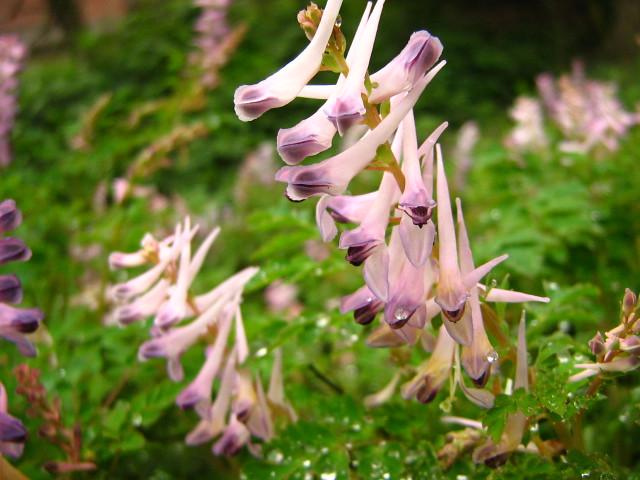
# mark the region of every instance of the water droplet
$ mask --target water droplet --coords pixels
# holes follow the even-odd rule
[[[308,460],[304,460],[302,464],[304,468],[309,468],[311,465],[311,461],[307,459]]]
[[[326,327],[328,325],[329,321],[328,317],[322,317],[318,319],[316,323],[317,327],[322,328]]]
[[[267,458],[269,462],[277,464],[281,464],[284,459],[284,457],[283,453],[277,450],[274,450],[270,452]]]
[[[320,475],[321,480],[335,480],[337,476],[335,472],[325,472]]]
[[[499,359],[499,355],[494,349],[487,354],[486,358],[489,363],[492,364],[496,363]]]
[[[267,356],[265,355],[269,352],[268,351],[266,347],[262,347],[256,351],[255,356],[259,358],[262,357]]]
[[[132,418],[132,424],[137,427],[139,427],[142,423],[142,415],[138,414],[135,414]]]
[[[335,26],[336,28],[340,28],[342,24],[342,20],[341,15],[338,15],[335,21]]]
[[[372,302],[373,301],[373,297],[369,296],[366,298],[366,302],[367,304]]]
[[[399,321],[403,321],[408,319],[410,315],[409,311],[401,307],[400,307],[395,310],[394,314],[394,318]]]

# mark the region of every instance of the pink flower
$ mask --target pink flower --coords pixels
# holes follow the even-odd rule
[[[257,84],[241,86],[236,91],[234,96],[235,110],[240,120],[245,121],[254,120],[270,109],[284,106],[293,100],[319,69],[326,46],[331,34],[343,0],[328,0],[326,7],[323,12],[322,18],[314,37],[306,48],[294,59],[275,73]]]

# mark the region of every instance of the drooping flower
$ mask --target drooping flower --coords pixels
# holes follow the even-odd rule
[[[289,405],[284,398],[280,355],[276,353],[273,375],[279,379],[272,398],[272,388],[265,398],[259,378],[254,380],[246,369],[242,368],[250,353],[241,311],[242,297],[246,285],[258,272],[257,268],[249,267],[230,277],[208,292],[197,295],[192,291],[192,285],[220,229],[214,228],[192,256],[191,242],[199,227],[192,228],[189,219],[177,225],[173,234],[160,242],[149,235],[144,236],[141,250],[131,253],[113,253],[109,260],[112,267],[119,268],[152,264],[148,271],[131,280],[111,288],[111,296],[122,304],[115,309],[114,315],[122,324],[142,320],[155,314],[154,324],[151,329],[151,339],[139,346],[139,359],[166,358],[169,377],[174,381],[182,381],[184,374],[181,363],[181,356],[198,343],[207,342],[204,361],[198,374],[177,397],[176,402],[182,409],[194,409],[201,420],[186,439],[187,444],[193,445],[210,441],[221,435],[213,447],[213,453],[229,455],[236,453],[246,443],[254,453],[259,448],[251,442],[252,436],[267,441],[273,436],[272,418],[277,409],[274,405]],[[212,392],[218,379],[217,394],[212,402]],[[295,415],[289,415],[290,419],[295,420]]]
[[[15,344],[21,353],[26,356],[34,356],[36,352],[34,347],[26,336],[38,329],[43,317],[42,311],[36,308],[20,308],[12,306],[21,302],[22,298],[22,288],[20,280],[14,275],[2,274],[0,278],[0,337]],[[17,228],[21,222],[22,216],[13,200],[5,200],[0,203],[0,266],[13,261],[27,261],[31,256],[31,251],[20,239],[2,236],[7,232]]]
[[[6,455],[15,458],[21,457],[27,436],[27,432],[21,421],[8,414],[8,397],[5,387],[0,382],[0,455]]]
[[[375,158],[378,147],[387,142],[408,112],[415,104],[430,81],[444,64],[433,69],[425,76],[419,80],[409,92],[378,125],[353,146],[341,153],[318,163],[308,166],[284,167],[276,174],[276,180],[287,183],[287,195],[291,200],[298,201],[303,200],[311,196],[323,194],[338,195],[344,192],[352,179],[359,173]]]
[[[321,107],[310,117],[303,120],[293,127],[279,130],[277,137],[278,151],[285,163],[292,165],[300,163],[303,159],[322,152],[330,148],[337,129],[336,125],[330,119],[324,111],[329,107],[329,102],[335,102],[335,97],[342,87],[345,81],[345,76],[341,74],[332,94],[327,97],[325,104]],[[365,32],[371,9],[372,3],[368,2],[359,25],[353,38],[352,44],[345,59],[346,65],[351,67],[355,54],[358,50]]]
[[[505,427],[502,435],[500,439],[497,443],[490,439],[475,449],[473,453],[473,460],[477,463],[483,463],[494,467],[503,464],[511,453],[515,451],[520,445],[527,425],[528,419],[522,411],[516,411],[516,412],[508,414]],[[528,392],[529,388],[526,337],[525,326],[525,317],[523,312],[518,331],[518,337],[516,367],[516,372],[514,386],[516,390],[521,388]]]
[[[35,348],[27,336],[36,331],[43,319],[43,312],[36,308],[21,308],[14,306],[22,301],[23,294],[21,282],[15,274],[0,274],[0,338],[13,343],[24,356],[35,356],[36,352]],[[31,251],[20,239],[4,237],[4,234],[17,228],[22,220],[22,215],[14,200],[5,200],[0,202],[0,266],[13,261],[27,261],[31,256]],[[0,455],[6,455],[16,458],[21,456],[27,434],[26,430],[21,421],[11,416],[8,412],[8,397],[4,385],[0,381]],[[2,38],[0,38],[0,52],[2,52]],[[0,167],[2,158],[0,155]],[[2,139],[0,135],[0,144]]]
[[[318,71],[321,65],[324,52],[330,37],[343,0],[328,0],[327,5],[323,12],[321,21],[310,43],[298,56],[285,66],[267,78],[254,85],[245,85],[238,88],[234,96],[235,110],[240,120],[245,121],[254,120],[270,109],[283,106],[291,102]]]
[[[437,184],[439,251],[439,276],[435,301],[441,309],[445,317],[444,324],[449,329],[449,333],[461,343],[466,344],[470,342],[472,334],[472,325],[469,317],[465,318],[464,314],[470,290],[495,266],[508,258],[508,255],[502,255],[463,275],[461,272],[458,257],[456,238],[451,208],[449,191],[442,158],[441,149],[437,145]],[[462,328],[456,328],[455,323],[462,321]]]

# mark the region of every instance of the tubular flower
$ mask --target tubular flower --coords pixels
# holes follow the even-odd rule
[[[372,324],[380,312],[384,312],[366,340],[373,348],[394,348],[404,346],[427,346],[434,352],[417,370],[416,376],[402,387],[403,397],[431,401],[456,367],[452,385],[459,385],[470,401],[487,408],[494,401],[491,392],[465,385],[463,367],[477,388],[485,385],[498,358],[484,329],[481,302],[508,302],[549,301],[543,297],[488,287],[479,283],[493,268],[508,258],[506,254],[475,267],[460,204],[457,235],[439,139],[448,124],[444,121],[420,144],[413,110],[424,90],[446,63],[439,60],[444,49],[439,39],[425,30],[414,33],[403,50],[378,72],[367,72],[384,4],[382,0],[367,5],[347,54],[339,26],[333,26],[333,35],[325,32],[327,18],[334,22],[336,2],[329,0],[323,13],[314,5],[300,14],[299,21],[312,42],[302,55],[311,50],[325,59],[316,57],[303,68],[295,61],[254,87],[241,87],[236,93],[236,108],[241,120],[256,118],[269,108],[286,104],[296,96],[325,101],[312,116],[278,134],[278,150],[287,165],[276,172],[276,180],[287,184],[285,195],[296,203],[318,195],[315,218],[322,241],[329,242],[339,236],[339,248],[346,250],[346,260],[355,266],[362,266],[363,286],[341,300],[340,312],[352,313],[357,324]],[[352,182],[364,169],[382,172],[376,190],[356,195],[348,193]],[[342,151],[318,161],[298,166],[302,160],[329,148],[336,133],[347,134]],[[318,68],[338,73],[335,85],[315,85],[307,83]],[[367,400],[372,406],[388,400],[400,379],[400,374],[381,392]],[[437,342],[426,327],[442,312]],[[280,72],[298,68],[304,73],[284,79]],[[230,439],[242,438],[240,430],[232,430]],[[255,94],[255,102],[242,100]],[[349,224],[344,230],[339,224]]]
[[[508,415],[504,431],[498,443],[493,442],[490,438],[483,444],[476,448],[473,453],[473,460],[477,463],[483,463],[493,467],[501,465],[506,461],[510,454],[520,446],[528,421],[527,417],[521,411],[517,411]],[[523,312],[518,331],[518,337],[516,367],[516,373],[514,385],[516,390],[520,388],[529,391],[526,338],[525,325],[525,317]]]
[[[24,444],[26,440],[27,434],[26,430],[21,421],[8,414],[8,399],[5,387],[0,382],[0,455],[4,455],[17,458],[22,455]]]
[[[21,353],[26,356],[34,356],[36,352],[34,347],[25,336],[37,330],[43,318],[43,314],[38,308],[18,308],[12,305],[22,302],[22,288],[20,280],[14,275],[1,274],[0,279],[0,337],[15,344]],[[5,233],[19,227],[22,217],[13,200],[5,200],[0,203],[0,265],[15,261],[28,261],[32,255],[30,250],[20,239],[3,236]]]
[[[273,435],[273,416],[278,409],[275,405],[287,406],[290,419],[295,420],[295,414],[286,401],[282,385],[281,358],[277,351],[272,375],[279,378],[274,400],[264,394],[259,378],[253,378],[242,366],[250,353],[241,311],[242,296],[245,286],[258,272],[257,268],[249,267],[230,277],[208,292],[197,295],[191,291],[191,286],[202,266],[206,256],[219,232],[215,227],[192,255],[191,242],[198,229],[187,218],[184,223],[177,225],[173,234],[159,242],[149,234],[144,237],[141,250],[131,253],[113,253],[108,260],[114,269],[150,265],[149,271],[110,289],[110,297],[121,304],[114,308],[113,317],[124,324],[155,316],[150,339],[140,346],[138,356],[143,361],[153,358],[166,358],[169,377],[174,381],[182,381],[184,377],[180,357],[197,343],[206,343],[204,361],[197,375],[178,395],[176,402],[182,409],[194,409],[201,420],[185,440],[191,445],[207,442],[221,435],[212,450],[216,454],[232,455],[247,443],[255,451],[258,447],[251,443],[252,436],[268,441]],[[214,401],[210,396],[218,379],[219,383]]]
[[[582,370],[571,377],[570,381],[575,382],[594,376],[600,376],[609,372],[626,372],[634,370],[640,366],[640,321],[638,317],[638,300],[636,294],[627,288],[622,301],[622,319],[619,325],[605,333],[604,337],[598,332],[589,343],[590,349],[595,357],[596,361],[591,363],[579,363],[574,366]]]
[[[21,69],[27,52],[25,44],[17,37],[13,35],[0,35],[0,168],[8,166],[11,162],[10,134],[13,128],[15,116],[17,111],[17,103],[16,98],[18,83],[17,76]]]
[[[270,109],[283,106],[292,101],[315,74],[319,71],[327,43],[331,36],[335,22],[343,0],[328,0],[319,25],[309,45],[292,61],[275,73],[257,84],[241,86],[236,91],[234,96],[235,110],[240,120],[245,121],[254,120]]]
[[[415,398],[422,403],[427,403],[432,401],[449,376],[453,362],[454,354],[456,343],[448,333],[445,327],[441,325],[439,332],[435,348],[430,358],[418,367],[416,375],[407,383],[402,388],[402,396],[406,399]]]
[[[438,206],[439,262],[439,275],[437,291],[435,301],[440,307],[445,317],[444,323],[451,329],[453,323],[460,321],[463,317],[470,289],[495,266],[508,258],[507,255],[500,256],[463,275],[460,270],[456,243],[455,232],[450,202],[449,191],[440,149],[437,145],[437,180]],[[452,335],[457,336],[454,330],[449,330]],[[459,343],[468,343],[464,340]]]
[[[12,306],[21,303],[23,294],[21,282],[15,274],[0,274],[0,338],[13,343],[24,356],[35,356],[36,350],[32,343],[28,340],[27,335],[36,331],[43,319],[43,312],[36,308],[19,308]],[[19,226],[22,220],[22,216],[13,200],[5,200],[0,202],[0,265],[15,261],[27,261],[31,256],[31,251],[20,239],[4,237],[5,233],[13,230]],[[6,455],[16,458],[21,456],[26,438],[27,432],[21,421],[8,414],[8,397],[4,385],[0,381],[0,455]]]

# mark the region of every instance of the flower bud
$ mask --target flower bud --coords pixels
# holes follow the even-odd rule
[[[625,317],[627,317],[632,313],[636,306],[637,298],[636,294],[627,288],[624,295],[623,300],[622,309]]]
[[[603,337],[599,331],[589,342],[588,344],[593,354],[597,356],[603,354],[605,351],[605,343]]]

